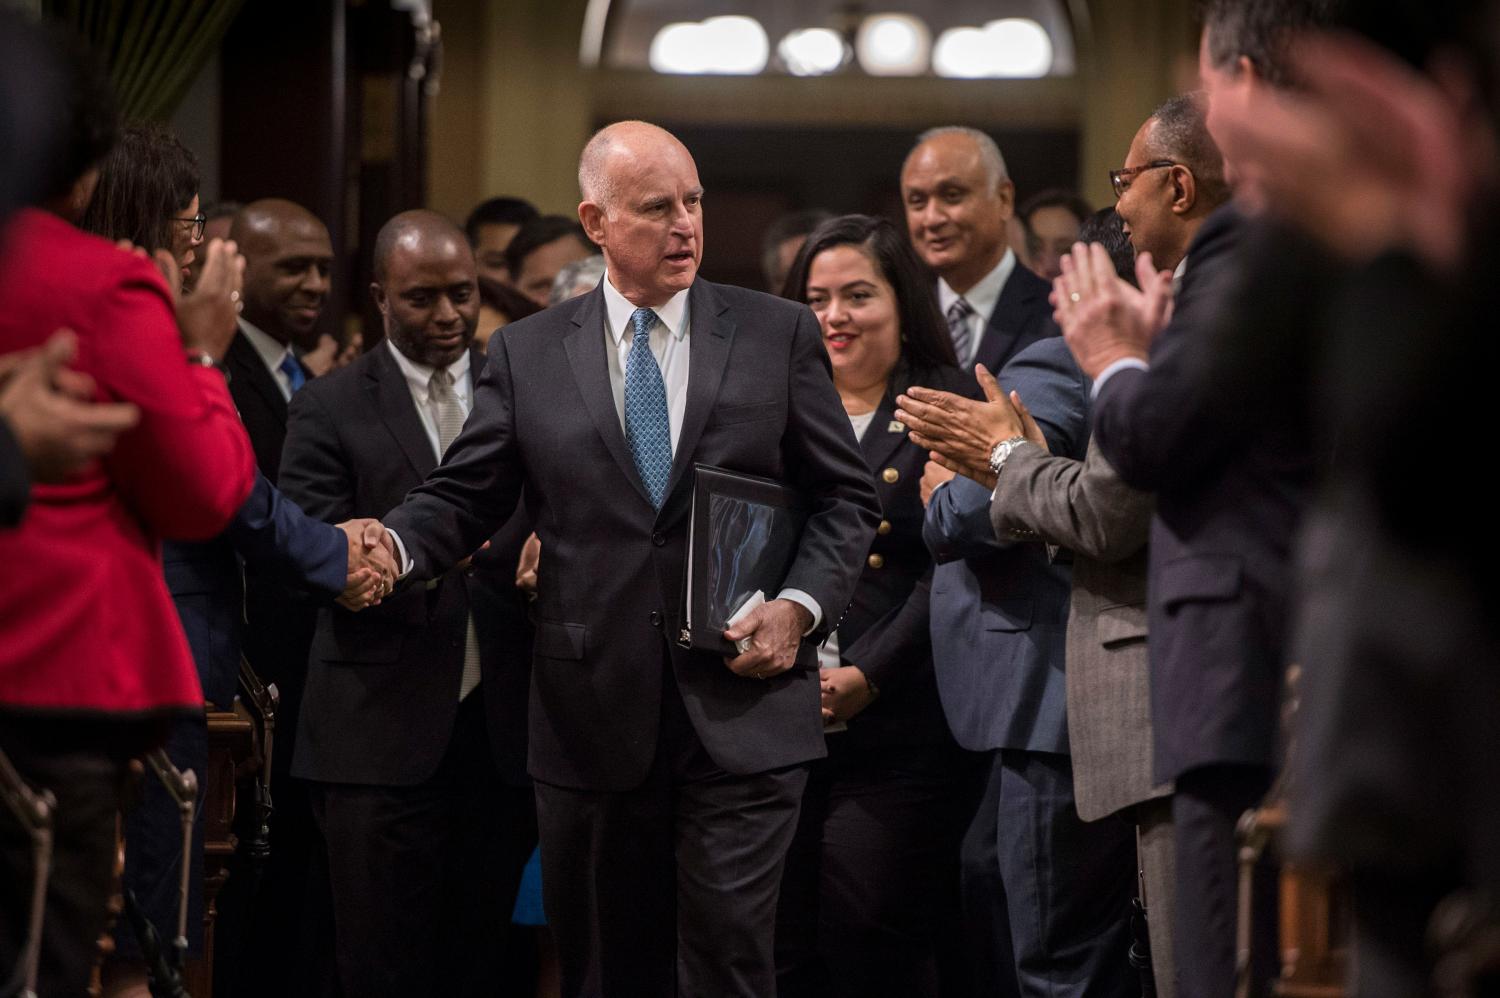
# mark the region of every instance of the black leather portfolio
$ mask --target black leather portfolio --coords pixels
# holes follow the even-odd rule
[[[682,646],[732,656],[739,653],[723,635],[730,618],[759,590],[768,601],[777,597],[797,552],[802,530],[808,515],[807,503],[797,492],[773,480],[700,464],[696,465],[679,641]]]

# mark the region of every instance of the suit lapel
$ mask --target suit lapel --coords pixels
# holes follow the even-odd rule
[[[667,491],[669,498],[684,477],[718,395],[736,326],[722,315],[728,309],[709,282],[697,280],[689,291],[690,341],[689,376],[685,412]]]
[[[985,363],[993,375],[998,373],[999,369],[1015,351],[1015,346],[1030,321],[1029,308],[1035,298],[1033,283],[1025,279],[1029,272],[1023,273],[1023,266],[1018,260],[1003,287],[976,355],[976,361]]]
[[[404,375],[384,343],[376,345],[374,362],[366,371],[366,386],[383,421],[405,455],[419,479],[425,479],[437,465],[431,442],[422,424]]]
[[[287,422],[287,402],[259,354],[243,331],[237,330],[226,353],[226,366],[241,383],[249,386],[263,401],[267,410],[275,416],[284,428]]]
[[[905,425],[896,422],[894,397],[896,392],[888,391],[878,407],[866,432],[859,442],[861,450],[870,469],[875,470],[887,465],[891,457],[907,438]]]
[[[605,309],[601,282],[572,317],[574,327],[565,334],[564,345],[574,377],[589,415],[597,431],[627,479],[649,505],[650,499],[629,451],[615,406],[606,353]]]

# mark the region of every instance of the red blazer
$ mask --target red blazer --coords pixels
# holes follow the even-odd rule
[[[192,658],[163,578],[160,539],[205,539],[222,531],[248,495],[253,481],[254,455],[220,372],[186,363],[168,290],[153,264],[42,211],[27,209],[15,215],[0,276],[0,353],[37,346],[60,327],[75,331],[79,344],[75,367],[96,379],[100,399],[132,402],[142,410],[140,425],[120,438],[113,453],[62,485],[36,486],[21,526],[0,532],[0,709],[141,714],[183,708],[201,711],[203,701]]]

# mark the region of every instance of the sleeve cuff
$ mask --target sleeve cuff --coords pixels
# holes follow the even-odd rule
[[[393,541],[397,552],[398,571],[397,580],[403,579],[410,574],[413,566],[402,541],[398,533],[393,530],[386,529]]]
[[[820,605],[809,593],[796,589],[788,588],[781,591],[776,598],[789,600],[799,604],[808,610],[812,617],[812,625],[803,632],[804,636],[813,633],[821,624],[823,617]]]
[[[1106,382],[1121,370],[1132,369],[1144,371],[1149,369],[1149,365],[1146,361],[1132,357],[1127,357],[1116,361],[1107,366],[1093,383],[1090,394],[1091,401],[1096,399]]]

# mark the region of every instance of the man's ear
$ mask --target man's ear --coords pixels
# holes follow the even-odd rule
[[[1007,220],[1014,215],[1014,197],[1015,189],[1013,183],[1007,179],[1000,182],[997,191],[997,196],[1002,203],[1004,216]]]
[[[372,299],[383,317],[388,314],[389,305],[388,300],[383,288],[380,283],[372,281],[369,287]]]
[[[593,201],[584,201],[578,205],[578,216],[585,233],[593,243],[602,247],[605,243],[607,225],[604,211],[600,205]]]
[[[1190,170],[1181,166],[1175,166],[1170,169],[1171,176],[1173,199],[1170,207],[1174,214],[1181,215],[1186,215],[1191,212],[1196,202],[1196,180]]]

